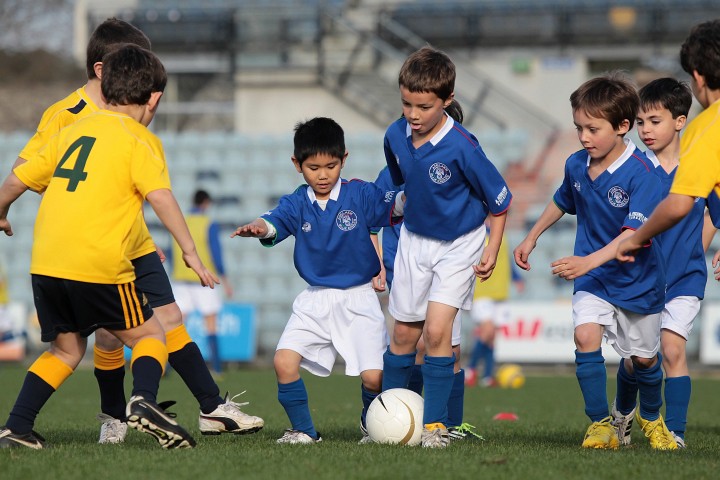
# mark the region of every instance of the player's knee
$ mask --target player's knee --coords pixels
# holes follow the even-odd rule
[[[367,370],[361,373],[361,378],[363,386],[366,390],[373,392],[380,392],[382,387],[382,370]]]
[[[679,345],[671,344],[668,345],[662,344],[663,365],[670,367],[674,366],[684,360],[685,354],[685,348]]]
[[[635,356],[631,356],[632,362],[635,368],[646,369],[651,368],[655,363],[658,357],[648,358],[641,357]]]
[[[112,334],[104,329],[99,329],[95,331],[95,345],[100,349],[104,351],[109,352],[120,349],[124,344]]]
[[[154,315],[160,323],[165,331],[169,331],[181,325],[183,318],[181,311],[175,302],[158,307],[153,309]]]
[[[277,350],[273,360],[274,367],[278,380],[282,383],[287,383],[299,379],[299,368],[294,355],[290,356],[284,350]]]

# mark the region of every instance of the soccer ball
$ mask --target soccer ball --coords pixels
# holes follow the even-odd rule
[[[373,400],[368,409],[366,417],[366,428],[371,439],[376,443],[410,445],[411,446],[420,444],[423,425],[424,400],[421,396],[410,390],[402,388],[394,388],[381,393]]]
[[[504,364],[497,370],[496,379],[498,385],[503,388],[521,388],[525,382],[525,377],[520,366],[516,364]]]

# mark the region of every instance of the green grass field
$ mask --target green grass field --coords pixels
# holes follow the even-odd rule
[[[178,419],[195,437],[199,445],[193,450],[164,451],[148,436],[131,430],[124,445],[97,445],[99,423],[94,418],[99,408],[97,389],[91,369],[81,367],[51,399],[37,421],[36,430],[45,436],[51,448],[40,451],[20,449],[0,450],[0,476],[3,480],[28,479],[222,479],[226,478],[259,479],[492,479],[496,478],[539,479],[601,478],[616,479],[718,479],[720,464],[720,379],[700,378],[694,381],[687,436],[689,449],[676,452],[653,452],[637,427],[634,431],[633,446],[617,451],[586,451],[579,446],[588,423],[574,375],[530,376],[523,388],[516,390],[470,388],[466,391],[465,420],[475,425],[486,440],[458,442],[443,450],[381,445],[357,445],[360,393],[359,379],[336,374],[324,379],[305,374],[314,420],[325,441],[311,446],[276,445],[275,440],[289,424],[277,400],[274,373],[269,370],[235,370],[227,373],[219,386],[233,394],[248,389],[242,400],[252,402],[243,409],[266,420],[265,430],[246,436],[201,436],[197,428],[198,406],[176,373],[162,380],[159,400],[175,399]],[[0,422],[4,422],[24,378],[25,369],[20,365],[0,364]],[[500,412],[513,412],[519,416],[518,422],[493,421],[491,417]],[[130,392],[130,379],[128,374],[126,391]],[[607,391],[615,392],[612,381]]]

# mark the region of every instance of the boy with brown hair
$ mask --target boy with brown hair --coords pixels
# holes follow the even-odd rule
[[[176,303],[168,276],[162,264],[162,260],[141,214],[136,219],[126,253],[135,268],[137,284],[146,295],[155,314],[166,333],[170,364],[181,377],[197,400],[200,408],[199,422],[202,434],[238,433],[251,433],[263,428],[263,419],[241,412],[239,404],[220,396],[219,388],[208,370],[198,346],[189,335],[182,321],[182,314]],[[34,135],[20,153],[15,166],[33,157],[48,143],[49,139],[63,128],[89,116],[104,108],[105,102],[101,93],[102,57],[126,42],[150,50],[150,40],[142,31],[125,21],[115,18],[109,18],[96,27],[88,41],[86,57],[87,84],[46,109]],[[94,356],[95,374],[100,391],[101,409],[98,419],[102,422],[99,443],[118,443],[124,441],[127,430],[124,418],[126,400],[124,391],[125,359],[122,343],[104,329],[98,329],[95,333]]]
[[[660,345],[660,313],[664,305],[665,278],[661,253],[656,243],[646,244],[635,264],[622,264],[614,260],[616,245],[642,224],[660,200],[660,185],[651,162],[625,135],[632,127],[638,112],[639,100],[635,87],[618,73],[591,79],[579,87],[570,97],[574,123],[583,149],[570,156],[566,162],[564,179],[550,203],[522,242],[514,251],[515,262],[523,269],[530,270],[528,258],[541,234],[566,213],[577,215],[578,225],[573,256],[561,258],[551,264],[553,274],[574,282],[573,309],[576,373],[585,404],[585,413],[592,420],[582,444],[584,448],[618,449],[619,440],[608,409],[606,368],[601,346],[604,336],[621,357],[631,359],[635,369],[640,396],[639,420],[654,449],[673,449],[678,447],[660,416],[662,377],[661,363],[657,356]]]
[[[84,355],[88,336],[99,327],[107,329],[132,350],[133,394],[124,411],[129,425],[156,438],[163,448],[189,448],[195,445],[193,438],[156,404],[159,382],[168,356],[163,327],[153,315],[144,293],[135,284],[134,268],[126,253],[131,231],[145,199],[151,204],[157,215],[182,247],[184,260],[197,273],[203,285],[214,287],[217,280],[201,262],[178,205],[171,191],[168,172],[160,140],[146,128],[154,117],[167,80],[163,65],[154,54],[137,46],[128,44],[103,57],[105,72],[101,88],[107,107],[61,131],[35,156],[15,168],[0,188],[0,229],[8,235],[13,233],[7,216],[10,205],[28,189],[43,193],[35,226],[31,268],[33,292],[43,341],[51,342],[50,350],[41,355],[31,367],[5,426],[0,432],[0,447],[44,448],[44,439],[33,432],[36,416],[53,393],[73,372]]]

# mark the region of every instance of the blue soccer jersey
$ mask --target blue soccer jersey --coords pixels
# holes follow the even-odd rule
[[[692,211],[675,226],[659,235],[661,248],[665,262],[666,278],[666,303],[679,296],[693,296],[703,299],[707,278],[707,269],[704,249],[702,243],[702,233],[704,222],[704,213],[707,205],[714,224],[718,225],[720,221],[720,199],[712,191],[708,199],[696,198]],[[663,199],[668,195],[674,179],[677,168],[669,173],[661,166],[659,161],[652,151],[647,151],[646,156],[655,164],[655,171],[660,179],[662,186],[661,194]]]
[[[645,222],[661,199],[661,185],[652,163],[630,140],[626,139],[627,150],[607,169],[592,181],[587,173],[590,159],[586,151],[582,150],[571,155],[566,162],[564,180],[552,199],[563,212],[577,215],[577,228],[574,251],[576,256],[586,256],[604,247],[614,239],[625,229],[637,229]],[[654,241],[638,253],[634,262],[624,263],[612,260],[574,280],[574,292],[585,291],[595,295],[615,305],[633,312],[647,314],[661,312],[665,302],[665,282],[664,263],[658,242]]]
[[[485,155],[476,138],[450,117],[446,117],[444,126],[432,139],[416,149],[413,145],[411,129],[404,117],[390,125],[385,133],[384,147],[387,164],[394,184],[405,185],[406,200],[404,222],[407,229],[416,234],[445,241],[453,240],[483,225],[488,213],[496,215],[504,213],[509,207],[512,196],[506,183],[498,171]]]
[[[402,224],[398,224],[384,228],[382,234],[382,248],[383,264],[386,270],[386,283],[391,287],[392,282],[394,275],[394,262],[397,251],[400,232]],[[386,166],[380,172],[374,183],[379,187],[386,191],[391,190],[402,191],[404,187],[393,184],[389,170]],[[375,227],[373,231],[378,230]]]
[[[355,180],[349,181],[341,180],[334,186],[324,211],[317,203],[314,192],[309,186],[303,185],[293,193],[282,197],[277,207],[260,217],[275,226],[277,233],[273,239],[260,239],[263,245],[272,246],[291,235],[295,235],[294,264],[301,277],[311,286],[345,289],[370,282],[380,272],[380,261],[368,233],[373,226],[383,227],[393,224],[391,217],[397,191],[386,191],[371,183]]]

